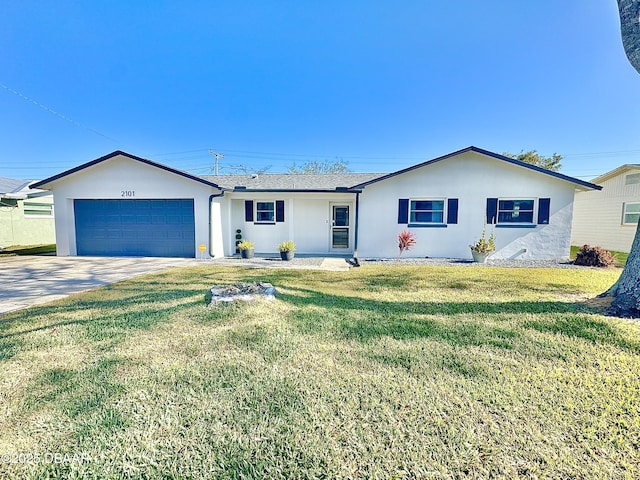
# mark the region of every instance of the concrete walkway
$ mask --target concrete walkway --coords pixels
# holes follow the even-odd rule
[[[236,266],[240,266],[252,268],[272,268],[295,269],[318,270],[341,271],[348,271],[350,267],[347,258],[335,256],[333,257],[328,257],[305,255],[297,255],[290,261],[281,261],[280,256],[260,255],[250,259],[243,259],[237,256],[210,260],[213,265]]]
[[[144,274],[161,271],[173,267],[196,266],[232,266],[256,268],[282,268],[345,271],[350,268],[345,258],[297,257],[290,262],[283,262],[279,258],[263,257],[245,260],[236,257],[206,260],[175,258],[125,257],[67,257],[45,256],[0,257],[0,314],[64,298],[70,295]]]

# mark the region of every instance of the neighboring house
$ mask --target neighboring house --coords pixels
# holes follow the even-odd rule
[[[630,251],[640,216],[640,164],[625,164],[596,178],[592,182],[603,187],[602,192],[582,191],[576,195],[574,210],[574,218],[572,234],[572,244],[580,246],[586,244],[600,246],[606,249],[624,252]]]
[[[29,189],[29,185],[35,182],[0,177],[0,248],[15,245],[26,245],[49,244],[55,243],[53,196],[51,192]]]
[[[569,256],[574,191],[600,189],[597,185],[550,171],[475,147],[468,148],[389,174],[280,174],[209,176],[198,177],[127,153],[117,151],[37,183],[34,187],[54,190],[58,255],[135,255],[195,257],[201,246],[210,257],[234,255],[237,229],[243,238],[254,242],[256,253],[275,253],[277,244],[285,240],[295,241],[299,254],[341,254],[369,258],[398,256],[397,233],[408,229],[415,233],[417,244],[406,256],[470,258],[469,244],[477,240],[487,219],[494,224],[497,249],[493,258],[563,259]]]

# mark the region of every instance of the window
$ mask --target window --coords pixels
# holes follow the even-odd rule
[[[272,201],[268,202],[262,202],[258,201],[256,204],[256,212],[255,221],[259,223],[271,223],[275,222],[275,202]]]
[[[47,203],[30,202],[24,201],[24,213],[25,217],[33,217],[48,218],[53,217],[53,204]]]
[[[637,225],[639,221],[640,217],[640,203],[625,203],[624,205],[623,224],[628,225]]]
[[[431,223],[442,224],[444,223],[444,209],[445,201],[441,199],[437,200],[410,200],[410,209],[409,224],[427,224]]]
[[[640,184],[640,173],[636,173],[632,174],[629,174],[625,176],[625,184],[628,185],[636,184]]]
[[[497,223],[528,223],[533,224],[534,220],[534,199],[499,199],[498,204],[498,216]]]

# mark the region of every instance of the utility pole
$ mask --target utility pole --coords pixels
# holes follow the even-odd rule
[[[214,155],[215,157],[215,162],[214,171],[216,176],[218,176],[219,166],[219,158],[224,158],[224,155],[220,153],[215,152],[211,149],[209,149],[209,154]]]

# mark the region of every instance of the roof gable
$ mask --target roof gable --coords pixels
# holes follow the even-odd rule
[[[53,183],[63,178],[91,167],[106,161],[117,156],[123,156],[130,159],[183,177],[206,185],[212,187],[223,190],[219,186],[205,179],[167,166],[153,161],[132,155],[122,151],[118,150],[109,154],[66,171],[33,184],[29,188],[40,188],[47,189]]]
[[[574,184],[582,188],[601,190],[601,186],[572,177],[553,171],[549,170],[502,155],[473,146],[464,149],[456,151],[440,157],[400,170],[371,180],[354,186],[352,188],[363,188],[371,184],[382,181],[435,163],[463,154],[468,152],[472,152],[484,155],[512,164],[566,181]]]
[[[593,183],[600,183],[605,181],[616,176],[621,175],[631,170],[635,170],[640,169],[640,164],[625,164],[597,177],[592,180]]]

